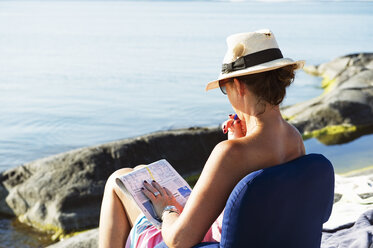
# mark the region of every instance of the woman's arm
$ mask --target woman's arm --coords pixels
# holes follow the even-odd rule
[[[217,218],[222,211],[230,194],[234,187],[242,177],[243,172],[239,163],[240,146],[239,142],[230,140],[221,142],[215,147],[206,164],[197,183],[194,188],[187,202],[183,211],[180,215],[174,212],[165,212],[163,216],[162,235],[165,242],[169,247],[191,247],[199,243],[203,238],[212,224]],[[157,210],[157,206],[158,202],[152,202]],[[149,197],[155,197],[151,193]]]

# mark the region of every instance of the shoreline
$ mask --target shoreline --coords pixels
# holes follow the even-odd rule
[[[363,167],[365,168],[355,169],[347,172],[341,173],[334,173],[337,175],[345,177],[354,177],[366,175],[370,175],[373,174],[373,165],[369,165],[371,166]]]

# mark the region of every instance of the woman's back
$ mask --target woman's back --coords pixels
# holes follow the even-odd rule
[[[237,155],[237,159],[234,163],[240,166],[236,168],[240,173],[242,178],[250,172],[280,164],[290,161],[305,154],[305,150],[302,138],[297,129],[282,119],[278,109],[271,109],[266,111],[260,119],[262,120],[260,126],[256,126],[244,137],[227,141],[225,142],[232,142]]]
[[[224,142],[231,142],[237,151],[230,151],[240,158],[240,160],[236,162],[232,161],[232,164],[228,165],[231,169],[227,171],[225,176],[226,180],[235,180],[233,184],[236,184],[236,180],[240,181],[240,180],[253,171],[282,164],[300,157],[305,154],[305,151],[302,138],[297,129],[278,116],[278,111],[273,116],[277,116],[277,120],[271,119],[260,128],[253,129],[250,134],[247,134],[246,137]],[[204,238],[204,242],[220,242],[222,223],[224,210],[213,224],[209,231]]]

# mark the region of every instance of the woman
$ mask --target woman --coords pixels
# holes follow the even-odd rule
[[[200,177],[183,209],[169,192],[156,182],[144,183],[143,193],[151,200],[158,215],[163,221],[162,230],[158,230],[147,222],[134,202],[128,199],[118,187],[115,182],[116,177],[133,170],[129,168],[119,169],[108,180],[105,189],[100,218],[100,247],[122,247],[127,243],[126,247],[153,247],[163,239],[169,247],[191,247],[202,241],[220,241],[220,229],[222,214],[227,200],[232,190],[239,181],[248,174],[254,171],[287,162],[305,154],[302,138],[298,131],[283,119],[279,110],[279,106],[285,95],[285,89],[293,80],[295,70],[303,66],[304,62],[283,58],[272,32],[268,30],[261,30],[254,32],[237,34],[227,37],[228,50],[223,62],[223,68],[218,80],[212,82],[207,85],[207,90],[220,87],[223,93],[227,95],[237,116],[232,115],[223,125],[223,129],[228,131],[228,140],[219,143],[213,150],[204,167]],[[132,230],[129,238],[130,229],[134,226]]]

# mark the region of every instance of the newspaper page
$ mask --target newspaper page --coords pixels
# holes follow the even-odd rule
[[[148,165],[143,168],[134,171],[116,179],[119,186],[124,186],[128,193],[132,196],[148,220],[159,229],[161,228],[161,220],[157,218],[157,216],[153,208],[151,201],[143,194],[141,190],[144,180],[150,183],[153,180],[157,181],[161,186],[169,189],[173,194],[178,202],[183,206],[184,206],[191,192],[191,188],[188,184],[166,160],[162,159]]]

